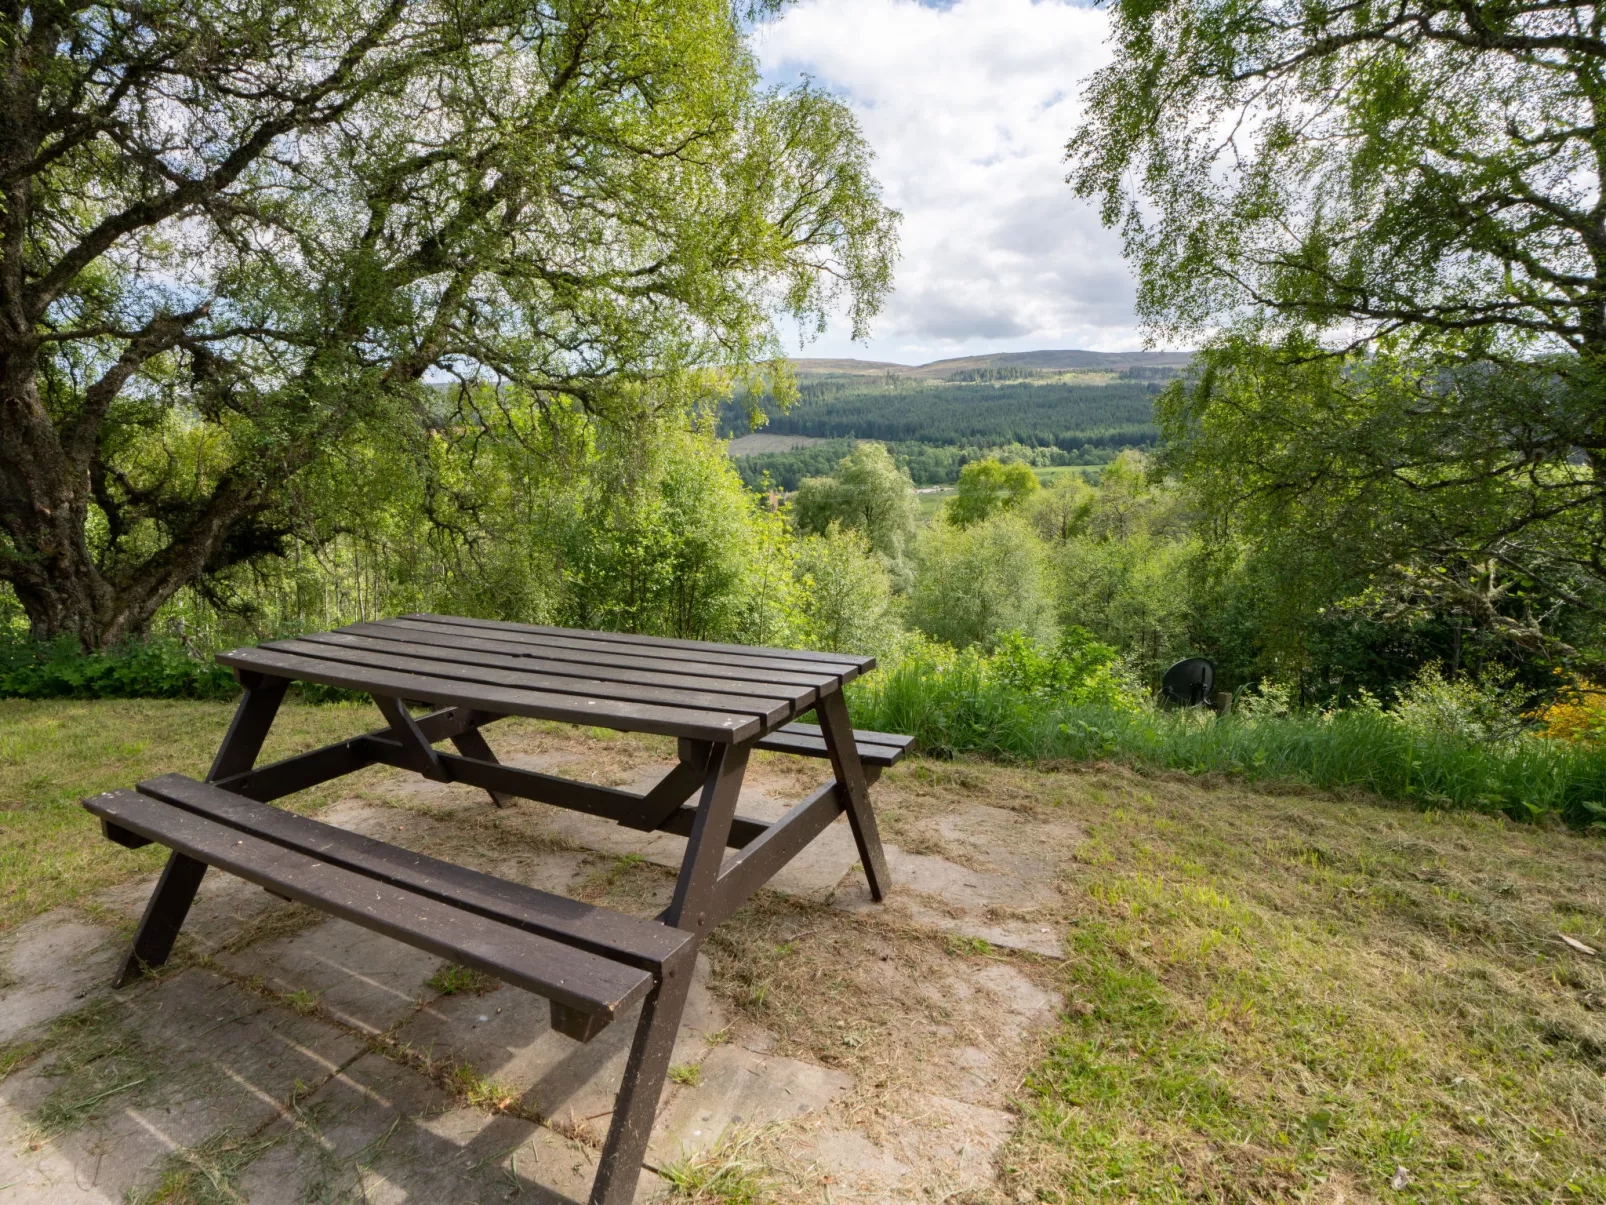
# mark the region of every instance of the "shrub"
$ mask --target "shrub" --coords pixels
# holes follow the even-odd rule
[[[128,641],[106,649],[86,652],[70,637],[47,643],[11,636],[0,639],[0,697],[25,698],[231,698],[239,690],[229,669],[191,655],[178,640],[160,637]]]
[[[1218,720],[1214,716],[1049,700],[1030,690],[1031,658],[1023,671],[1008,650],[991,659],[974,648],[960,652],[926,644],[848,688],[856,726],[912,734],[927,755],[975,754],[1024,761],[1109,759],[1143,767],[1271,781],[1301,781],[1327,789],[1357,789],[1424,807],[1501,813],[1524,822],[1556,818],[1606,832],[1606,749],[1522,735],[1500,743],[1411,726],[1380,710],[1359,708],[1325,715],[1279,715],[1271,708]]]
[[[1052,611],[1045,578],[1042,545],[1030,525],[1018,517],[1007,514],[963,529],[946,524],[931,524],[916,546],[916,575],[909,600],[912,623],[928,635],[959,648],[975,644],[990,646],[1003,632],[1017,630],[1041,640],[1052,633]]]

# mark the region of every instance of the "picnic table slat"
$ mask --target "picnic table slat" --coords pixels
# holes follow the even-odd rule
[[[767,690],[793,688],[833,689],[840,683],[837,674],[814,670],[774,670],[740,665],[701,663],[632,654],[577,642],[575,647],[553,643],[536,646],[514,640],[497,639],[493,634],[467,631],[451,633],[437,626],[414,621],[397,620],[378,622],[360,622],[336,630],[340,633],[361,635],[381,640],[416,642],[460,651],[475,650],[512,657],[562,661],[597,667],[637,669],[690,678],[717,678],[743,685],[754,684]]]
[[[590,952],[621,958],[642,969],[656,969],[690,939],[689,935],[660,924],[539,890],[420,854],[179,775],[171,774],[137,784],[139,791],[207,818],[348,869]]]
[[[613,1018],[647,993],[655,980],[652,974],[449,905],[428,896],[388,884],[133,791],[122,791],[89,798],[84,805],[94,814],[199,861],[275,891],[281,895],[491,975],[584,1012]]]
[[[580,649],[595,653],[639,653],[663,661],[684,663],[690,666],[726,666],[750,670],[822,674],[839,683],[851,681],[863,672],[858,659],[810,662],[745,655],[740,653],[656,645],[627,645],[586,635],[566,635],[561,629],[549,634],[520,632],[516,630],[450,624],[446,622],[402,619],[382,622],[411,630],[432,631],[473,640],[492,638],[523,647]]]
[[[725,744],[747,740],[762,730],[761,722],[752,715],[711,710],[699,711],[469,683],[412,673],[364,668],[265,649],[244,648],[217,655],[218,662],[232,667],[397,698],[422,700],[438,704],[467,706],[491,712],[630,730]]]
[[[404,618],[527,632],[546,635],[582,635],[610,642],[707,652],[760,655],[777,659],[851,664],[862,673],[875,668],[876,658],[868,656],[681,639],[517,623],[509,621],[499,621],[443,616],[431,613],[411,613]]]
[[[403,632],[389,631],[386,636],[346,629],[331,632],[310,634],[297,639],[310,642],[419,658],[425,661],[447,661],[527,673],[540,673],[631,688],[642,686],[696,691],[728,696],[733,703],[744,704],[757,697],[772,705],[779,698],[801,711],[818,696],[815,687],[795,684],[773,684],[755,681],[681,674],[600,664],[595,659],[561,660],[518,652],[500,652],[480,647],[461,647],[430,642],[428,635],[420,632],[418,642],[396,639]]]
[[[618,700],[700,710],[718,709],[756,716],[769,725],[779,723],[797,710],[792,699],[683,690],[638,684],[619,684],[596,678],[554,675],[480,665],[463,658],[425,658],[365,647],[356,648],[300,638],[266,643],[263,648],[347,664],[425,674],[450,680]]]

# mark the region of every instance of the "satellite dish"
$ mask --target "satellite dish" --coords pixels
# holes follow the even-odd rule
[[[1208,659],[1195,657],[1179,661],[1167,670],[1162,681],[1162,695],[1169,702],[1184,707],[1204,705],[1211,701],[1214,691],[1214,664]]]

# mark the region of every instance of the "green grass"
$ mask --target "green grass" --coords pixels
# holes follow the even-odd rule
[[[159,869],[166,851],[154,845],[134,852],[102,839],[97,822],[78,804],[82,798],[172,771],[202,778],[233,714],[232,702],[167,700],[0,700],[0,932],[28,917],[75,900],[135,875]],[[267,761],[377,727],[382,721],[371,705],[335,704],[320,706],[285,703],[262,757]],[[371,770],[287,801],[297,808],[312,808],[360,789],[388,771]]]
[[[1463,813],[1420,814],[1350,801],[1278,798],[1230,788],[1205,791],[1184,780],[1148,784],[1113,769],[1069,787],[1068,776],[1025,773],[1088,833],[1068,884],[1071,909],[1062,1022],[1019,1095],[1023,1124],[1002,1163],[1022,1198],[1043,1201],[1265,1201],[1538,1202],[1606,1201],[1606,967],[1557,940],[1564,929],[1596,946],[1606,929],[1605,850],[1594,839]]]
[[[769,1180],[763,1167],[748,1155],[749,1139],[727,1136],[708,1151],[667,1162],[660,1170],[661,1177],[669,1183],[671,1199],[706,1205],[755,1205],[772,1199]]]
[[[916,735],[923,751],[938,756],[966,753],[1015,760],[1113,760],[1141,767],[1269,781],[1298,781],[1329,789],[1357,789],[1426,807],[1499,812],[1520,820],[1562,819],[1576,827],[1606,826],[1606,751],[1534,738],[1498,746],[1414,733],[1373,712],[1347,711],[1331,717],[1217,718],[1205,711],[1124,713],[1108,709],[1072,707],[1021,697],[966,662],[942,671],[916,658],[876,673],[849,688],[855,726]]]

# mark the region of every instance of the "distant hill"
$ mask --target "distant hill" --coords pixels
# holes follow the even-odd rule
[[[1105,352],[1065,349],[993,354],[944,359],[920,365],[910,365],[843,358],[801,358],[792,360],[793,369],[800,378],[824,376],[897,376],[926,380],[943,380],[955,373],[984,369],[1010,369],[1026,372],[1051,372],[1082,371],[1119,373],[1133,367],[1163,367],[1186,368],[1193,354],[1185,352]]]

